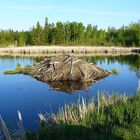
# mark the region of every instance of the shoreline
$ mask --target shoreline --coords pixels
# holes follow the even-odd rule
[[[140,55],[140,54],[136,53],[129,52],[125,53],[73,53],[75,54],[70,53],[66,53],[66,55],[70,55],[78,57],[86,56],[84,57],[97,56],[113,56],[111,57],[115,56],[113,57],[119,56],[123,56],[136,55]],[[0,57],[6,57],[4,56],[11,57],[52,57],[58,55],[62,55],[65,53],[46,53],[48,54],[44,53],[36,53],[32,54],[34,53],[28,54],[22,54],[18,53],[14,54],[1,54],[0,52]]]
[[[95,46],[25,46],[21,47],[14,47],[0,48],[0,55],[13,55],[17,54],[22,55],[33,55],[38,54],[42,55],[53,54],[113,54],[119,54],[136,53],[140,53],[140,48],[132,48],[115,47],[111,47]]]

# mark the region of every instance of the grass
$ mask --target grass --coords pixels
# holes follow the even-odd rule
[[[44,53],[48,54],[51,53],[103,53],[107,52],[110,53],[115,51],[116,52],[120,53],[124,52],[125,53],[132,52],[132,50],[135,49],[131,47],[131,48],[114,47],[110,47],[106,46],[102,47],[103,46],[31,46],[27,47],[28,46],[24,47],[20,47],[6,48],[1,48],[0,51],[1,54],[32,54],[39,53],[43,54]],[[138,49],[137,47],[136,50]]]
[[[119,71],[117,69],[113,69],[111,70],[112,74],[117,75],[119,74]]]
[[[28,65],[24,68],[19,64],[17,64],[16,68],[13,70],[5,70],[3,73],[6,75],[10,75],[19,74],[23,74],[33,76],[34,73],[31,69],[29,65]]]
[[[20,70],[21,71],[22,70],[22,66],[19,64],[18,63],[15,69],[16,70],[6,70],[5,69],[4,74],[18,74]]]
[[[0,138],[2,140],[26,140],[26,134],[23,128],[22,118],[21,113],[20,111],[17,111],[19,120],[18,122],[19,130],[15,131],[13,131],[15,132],[11,134],[6,125],[6,124],[1,116],[0,117],[0,133],[1,135],[2,133],[2,138],[0,134]]]
[[[59,110],[58,114],[52,114],[48,116],[42,115],[44,114],[39,114],[40,122],[40,124],[37,131],[35,132],[30,132],[26,133],[26,139],[33,140],[91,140],[95,139],[102,140],[110,140],[114,139],[118,140],[118,139],[122,140],[123,139],[130,140],[139,139],[140,137],[140,92],[138,92],[134,97],[130,98],[126,96],[108,95],[102,93],[98,93],[98,101],[96,102],[95,103],[93,99],[87,102],[87,101],[82,98],[82,99],[77,101],[77,103],[73,104],[66,105],[62,108]]]
[[[99,139],[103,140],[116,139],[116,140],[121,139],[136,139],[140,138],[140,108],[139,110],[140,102],[140,93],[134,97],[128,100],[128,97],[124,96],[107,96],[109,95],[101,94],[98,98],[98,102],[94,104],[94,99],[87,103],[83,98],[80,104],[79,100],[77,104],[66,105],[65,107],[61,108],[58,114],[54,115],[53,115],[48,119],[49,121],[42,122],[39,129],[36,133],[30,135],[29,134],[30,140],[32,135],[34,140],[37,137],[42,140],[49,139],[66,140],[64,139],[71,140],[88,140]]]

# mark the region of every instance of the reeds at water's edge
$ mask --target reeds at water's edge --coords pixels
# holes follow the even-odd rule
[[[18,127],[19,129],[15,132],[14,133],[10,133],[10,132],[7,127],[5,123],[5,122],[1,116],[0,117],[0,128],[2,135],[0,138],[2,137],[2,139],[7,140],[26,140],[26,135],[25,131],[23,127],[22,116],[20,111],[17,111],[19,121],[18,122]]]
[[[0,54],[30,54],[40,53],[41,54],[48,54],[52,53],[56,54],[61,53],[70,53],[74,54],[79,53],[85,54],[90,53],[106,53],[104,54],[109,53],[123,53],[121,52],[128,53],[133,52],[138,53],[140,52],[140,48],[136,48],[130,47],[129,48],[123,47],[116,47],[100,46],[27,46],[25,47],[14,47],[4,48],[0,48]]]
[[[114,105],[119,102],[123,102],[126,103],[128,99],[128,97],[124,95],[120,96],[114,95],[110,95],[98,92],[98,100],[96,104],[93,99],[87,102],[84,98],[82,98],[80,103],[78,100],[77,104],[66,105],[60,109],[58,114],[52,116],[52,120],[54,120],[56,122],[61,122],[69,124],[83,125],[81,123],[81,120],[83,120],[87,118],[90,118],[91,114],[91,113],[95,112],[97,114],[102,114],[105,108],[107,108],[113,105]],[[87,119],[86,121],[88,121]]]
[[[0,123],[1,131],[3,135],[3,139],[7,140],[11,140],[11,138],[8,128],[7,128],[5,123],[1,116],[0,117]]]
[[[58,139],[64,138],[67,133],[66,129],[70,129],[71,133],[78,130],[73,131],[74,127],[74,126],[80,129],[80,133],[81,135],[81,131],[90,132],[85,130],[85,128],[92,129],[93,132],[98,131],[96,132],[102,133],[106,133],[106,134],[110,133],[114,133],[120,135],[122,135],[121,130],[122,128],[125,133],[125,129],[126,129],[126,133],[129,132],[126,128],[128,127],[129,129],[129,125],[135,125],[140,118],[139,102],[140,100],[140,92],[138,91],[137,95],[129,99],[125,94],[123,95],[116,95],[114,94],[110,95],[106,93],[102,93],[98,91],[98,93],[97,102],[96,102],[92,99],[88,101],[82,97],[75,103],[67,105],[63,106],[65,107],[60,108],[57,114],[52,114],[49,116],[44,115],[40,113],[38,114],[40,121],[41,124],[46,124],[42,126],[41,126],[40,130],[34,134],[39,139],[37,140],[41,140],[44,138],[49,138],[56,135]],[[5,123],[2,118],[1,116],[0,119],[0,129],[2,133],[1,133],[4,139],[5,140],[23,140],[28,139],[28,135],[27,137],[26,132],[24,129],[23,126],[22,116],[20,111],[18,111],[19,125],[19,129],[15,134],[11,134],[8,130]],[[139,123],[137,124],[138,130],[137,134],[135,134],[134,138],[136,138],[140,136],[140,128]],[[64,132],[63,136],[58,137],[58,133],[60,133],[60,131],[64,131]],[[78,135],[79,130],[76,133],[78,137],[76,138],[80,138]],[[132,132],[136,130],[131,130]],[[32,137],[32,132],[30,134]],[[109,129],[111,128],[112,130]]]

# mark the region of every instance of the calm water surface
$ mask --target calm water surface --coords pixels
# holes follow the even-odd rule
[[[120,73],[117,75],[111,75],[102,80],[89,86],[84,89],[76,91],[69,93],[64,92],[55,90],[47,84],[36,80],[29,76],[23,75],[22,74],[16,75],[4,75],[3,72],[5,70],[14,69],[19,62],[23,66],[35,64],[38,59],[33,58],[29,57],[0,57],[0,113],[4,119],[7,123],[8,127],[16,126],[18,120],[17,115],[17,110],[21,111],[23,117],[24,127],[27,129],[35,129],[38,123],[38,112],[45,112],[49,113],[53,112],[56,113],[59,107],[63,106],[65,104],[77,101],[79,97],[84,96],[87,100],[94,96],[95,100],[97,97],[97,91],[105,91],[110,94],[113,92],[117,92],[118,94],[122,94],[127,93],[125,94],[129,96],[133,96],[137,92],[138,82],[140,79],[140,56],[136,55],[131,55],[129,56],[106,57],[102,56],[84,57],[81,59],[86,59],[87,61],[95,63],[100,66],[108,70],[115,69],[119,70]]]

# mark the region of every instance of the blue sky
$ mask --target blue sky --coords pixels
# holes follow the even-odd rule
[[[49,22],[55,22],[60,21],[64,22],[69,21],[74,21],[83,22],[85,25],[90,23],[93,25],[98,25],[99,28],[103,28],[105,29],[109,26],[114,26],[117,28],[123,25],[127,25],[132,22],[137,22],[140,18],[140,0],[0,0],[0,29],[7,29],[11,28],[15,30],[27,30],[31,28],[38,20],[43,26],[45,18],[45,17],[49,17]]]

